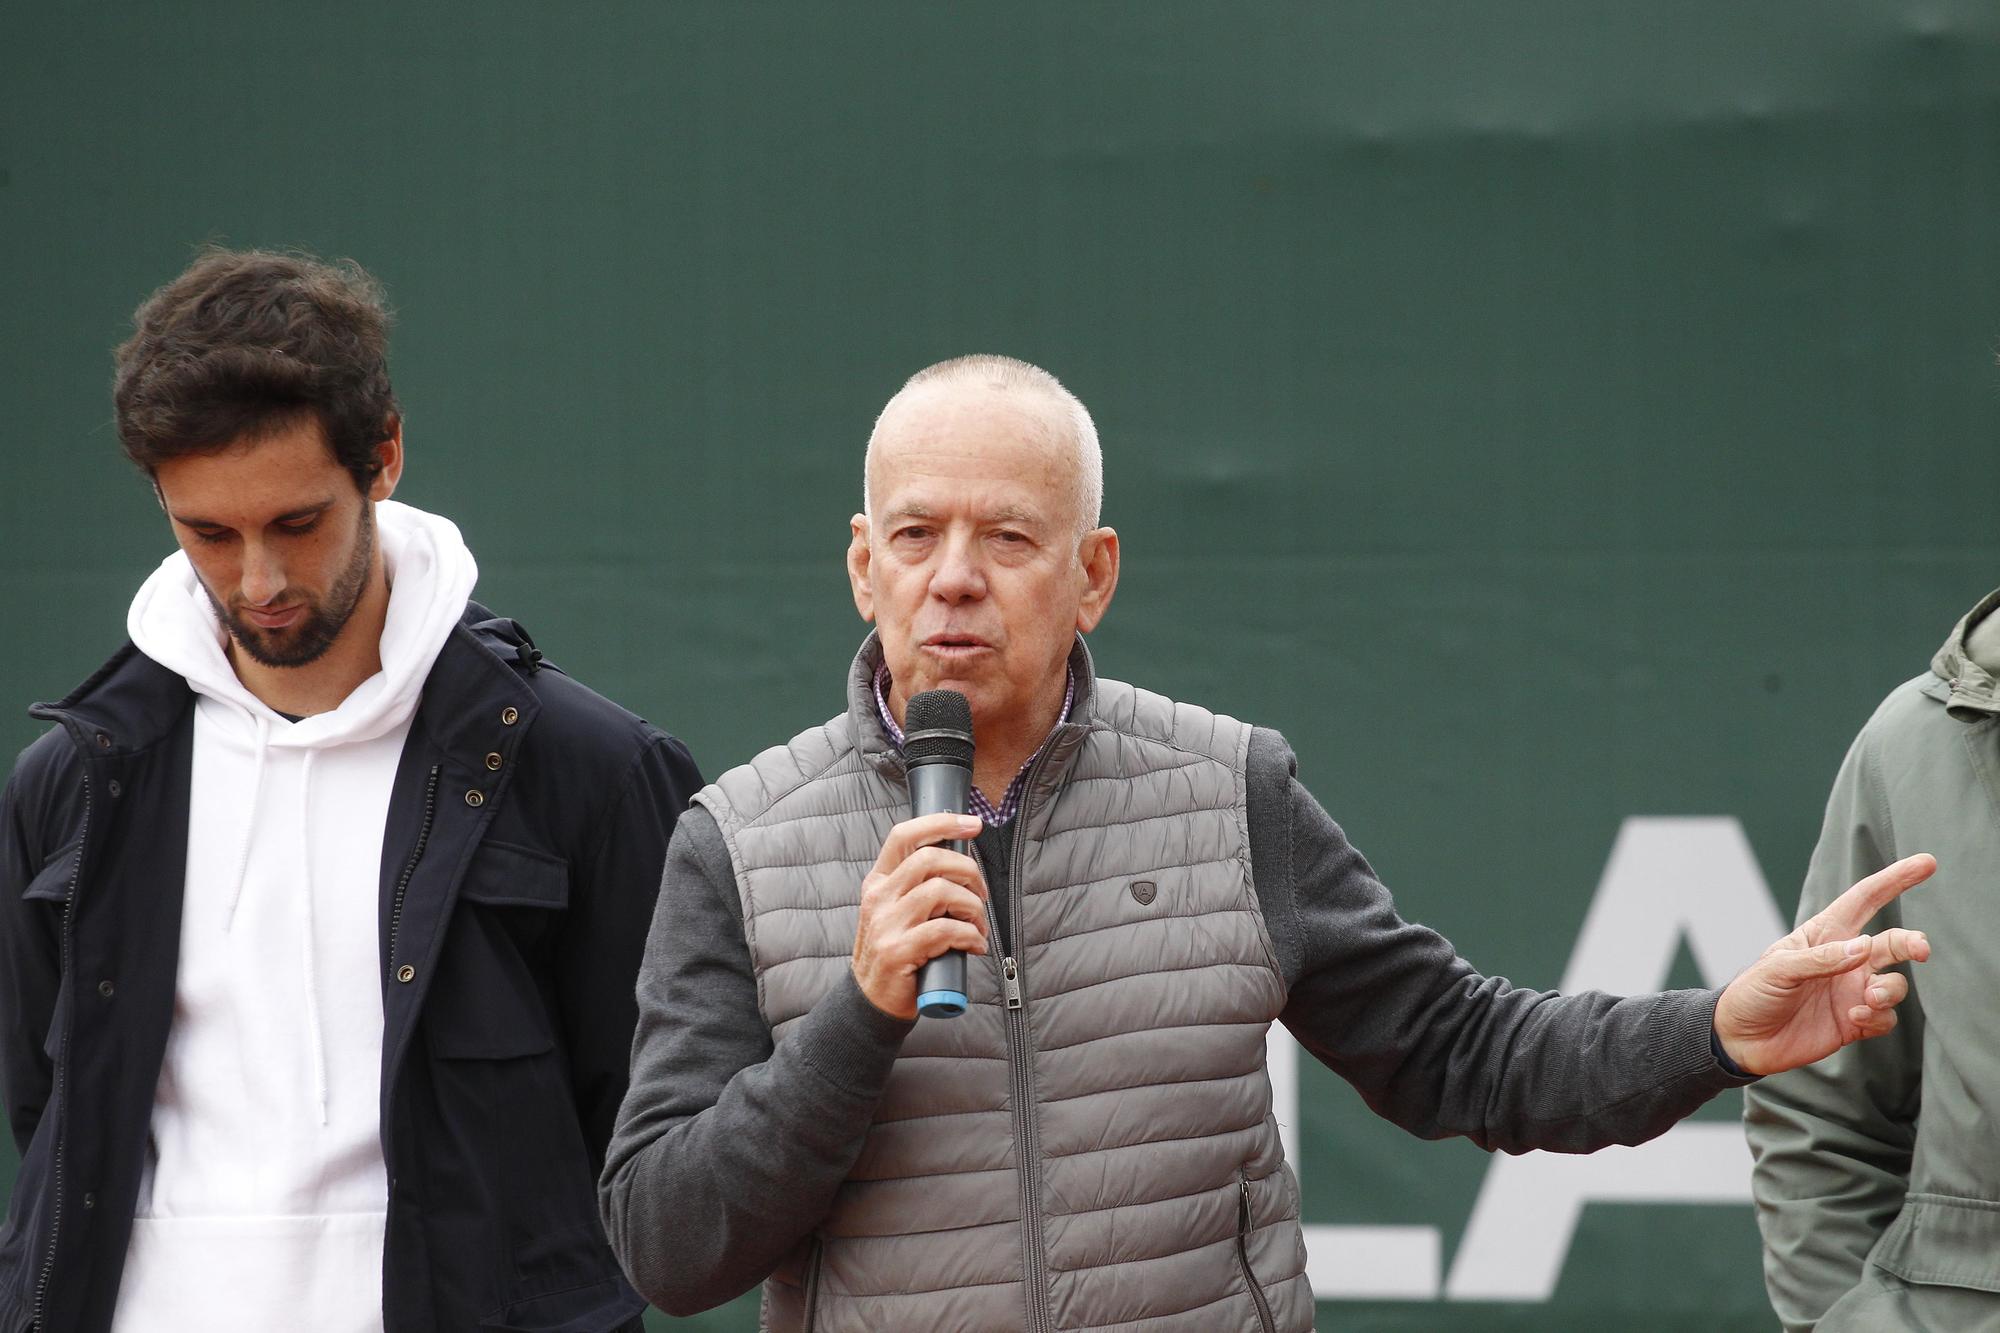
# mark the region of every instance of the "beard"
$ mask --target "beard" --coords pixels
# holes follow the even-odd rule
[[[330,649],[351,618],[364,591],[373,562],[374,540],[372,505],[365,502],[361,508],[353,557],[323,599],[305,598],[305,615],[297,624],[277,630],[264,629],[244,621],[218,600],[203,581],[202,586],[234,642],[256,662],[265,667],[286,668],[305,666],[319,659]]]

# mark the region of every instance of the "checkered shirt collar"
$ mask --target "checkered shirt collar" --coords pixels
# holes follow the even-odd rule
[[[987,827],[998,827],[1010,822],[1018,811],[1028,771],[1047,744],[1046,738],[1042,746],[1025,762],[1004,791],[1000,804],[996,808],[977,787],[971,789],[968,813],[977,815]],[[886,696],[891,678],[886,662],[877,667],[873,680],[874,699],[882,722],[894,746],[900,752],[904,743],[904,734],[888,706]],[[1061,710],[1051,734],[1068,720],[1075,697],[1075,677],[1066,671],[1066,690]]]

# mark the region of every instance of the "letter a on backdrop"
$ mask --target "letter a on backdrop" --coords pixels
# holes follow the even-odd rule
[[[1540,1302],[1551,1298],[1586,1203],[1749,1203],[1750,1157],[1737,1125],[1686,1123],[1639,1147],[1616,1147],[1586,1156],[1540,1153],[1493,1157],[1447,1279],[1441,1283],[1441,1232],[1433,1226],[1307,1226],[1308,1270],[1316,1297],[1325,1300],[1383,1299]],[[1593,989],[1628,994],[1663,988],[1684,940],[1705,983],[1718,987],[1735,976],[1786,930],[1740,822],[1732,817],[1631,817],[1620,829],[1560,985],[1565,993]],[[1275,1104],[1289,1160],[1297,1162],[1298,1047],[1275,1026],[1269,1052]]]

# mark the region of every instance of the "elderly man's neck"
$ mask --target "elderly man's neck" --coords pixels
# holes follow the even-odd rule
[[[975,759],[973,777],[975,786],[997,807],[1010,783],[1047,740],[1060,719],[1069,688],[1067,667],[1038,689],[1029,706],[1008,716],[974,720]]]
[[[1074,683],[1065,661],[1062,669],[1029,697],[1027,705],[1000,716],[974,718],[975,755],[974,786],[995,813],[1008,809],[1007,792],[1064,716],[1072,703]],[[886,665],[879,666],[873,684],[876,705],[899,748],[902,743],[907,696],[893,681]]]

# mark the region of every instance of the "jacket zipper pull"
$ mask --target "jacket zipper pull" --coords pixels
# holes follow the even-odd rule
[[[1023,1002],[1018,977],[1018,969],[1015,959],[1006,956],[1003,960],[1003,978],[1005,998],[1005,1007],[1009,1010],[1017,1010],[1022,1008]]]

